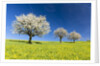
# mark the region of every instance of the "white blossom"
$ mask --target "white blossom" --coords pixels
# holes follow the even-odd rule
[[[81,35],[78,33],[74,31],[70,33],[68,39],[73,40],[73,41],[77,40],[81,38]]]
[[[54,33],[56,37],[60,38],[60,44],[62,42],[62,38],[67,36],[68,34],[67,30],[66,30],[63,28],[59,28],[55,30]]]
[[[39,16],[34,15],[34,14],[31,13],[26,15],[23,14],[19,16],[16,16],[16,19],[13,23],[13,33],[22,34],[26,34],[30,36],[30,35],[33,36],[41,36],[46,34],[50,32],[50,25],[46,19],[46,17],[41,15]]]

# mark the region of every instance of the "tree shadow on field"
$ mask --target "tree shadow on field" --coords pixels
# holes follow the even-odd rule
[[[35,42],[32,43],[39,44],[43,44],[40,42],[35,41]]]
[[[24,40],[10,40],[8,41],[15,42],[26,43],[28,42]]]
[[[67,43],[74,43],[72,42],[64,42]]]
[[[8,41],[20,43],[23,44],[29,44],[27,40],[10,40]],[[32,44],[43,44],[40,42],[36,41],[32,41]]]

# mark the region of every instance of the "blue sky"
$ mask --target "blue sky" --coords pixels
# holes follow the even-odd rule
[[[91,4],[89,3],[64,3],[62,4],[7,4],[7,10],[6,14],[7,12],[6,23],[6,39],[18,39],[27,40],[30,38],[26,35],[13,34],[11,30],[13,29],[12,25],[13,21],[14,21],[16,20],[15,16],[20,16],[18,15],[32,13],[38,16],[41,15],[42,15],[46,16],[47,20],[50,24],[51,30],[51,32],[47,34],[42,37],[40,37],[36,36],[32,38],[32,40],[47,41],[59,41],[59,39],[57,38],[55,38],[53,31],[58,28],[61,27],[65,28],[68,32],[69,33],[75,30],[77,32],[81,34],[82,38],[79,40],[84,41],[86,41],[84,40],[90,39],[90,35],[91,19]],[[69,41],[68,39],[64,38],[63,41]]]

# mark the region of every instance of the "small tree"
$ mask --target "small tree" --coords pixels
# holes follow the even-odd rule
[[[40,16],[42,15],[38,16],[38,17],[31,13],[30,14],[24,15],[25,14],[18,16],[16,16],[16,19],[13,23],[13,32],[17,34],[25,34],[29,36],[29,43],[33,43],[31,42],[32,38],[32,37],[37,36],[42,36],[48,33],[49,33],[50,29],[49,23],[47,21],[45,16]]]
[[[67,36],[68,33],[67,30],[66,30],[63,28],[59,28],[54,31],[55,36],[59,38],[60,39],[60,43],[62,43],[62,38]]]
[[[81,38],[81,35],[78,33],[74,31],[70,33],[68,39],[73,40],[74,43],[76,39],[77,40]]]

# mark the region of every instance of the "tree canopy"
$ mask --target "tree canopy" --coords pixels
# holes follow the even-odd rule
[[[63,28],[59,28],[55,30],[54,33],[56,37],[60,38],[60,44],[62,42],[62,38],[67,36],[68,34],[67,30],[66,30]]]
[[[46,19],[46,17],[41,15],[39,16],[37,16],[31,13],[30,13],[26,15],[25,14],[19,15],[21,16],[16,16],[16,19],[13,23],[13,33],[20,34],[25,34],[32,38],[34,36],[42,36],[50,32],[50,27],[49,23]]]
[[[68,39],[73,40],[74,43],[76,39],[77,40],[81,38],[81,35],[78,33],[74,31],[70,33]]]

